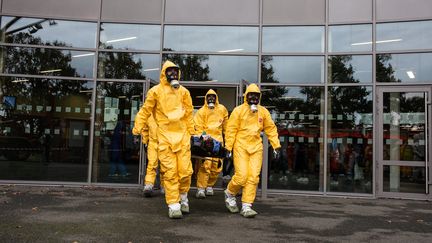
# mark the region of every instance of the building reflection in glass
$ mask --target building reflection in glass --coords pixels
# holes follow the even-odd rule
[[[139,162],[140,140],[131,135],[135,117],[142,104],[143,90],[143,83],[121,82],[99,82],[97,85],[97,96],[96,103],[93,153],[92,182],[131,183],[137,183],[139,175]]]
[[[328,190],[334,192],[372,193],[373,138],[372,87],[364,86],[356,86],[354,87],[329,87],[328,108],[328,115],[327,119],[328,125],[328,137],[327,141],[328,151]]]
[[[185,81],[197,81],[226,82],[237,83],[242,80],[246,80],[250,82],[256,83],[258,76],[258,69],[257,71],[258,60],[257,56],[236,56],[214,55],[192,55],[170,54],[163,54],[163,60],[169,60],[180,66],[182,74],[181,79]]]
[[[281,158],[278,160],[272,157],[272,153],[269,151],[269,176],[268,181],[269,189],[281,189],[311,191],[322,191],[323,165],[323,138],[324,94],[324,88],[320,87],[286,87],[264,86],[262,89],[262,97],[261,104],[268,108],[277,126],[282,147]]]
[[[62,181],[83,182],[87,181],[88,167],[90,118],[92,82],[68,80],[42,79],[15,77],[1,77],[0,82],[0,100],[2,101],[0,111],[0,179],[19,180]]]

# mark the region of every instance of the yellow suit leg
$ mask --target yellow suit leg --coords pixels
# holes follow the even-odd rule
[[[201,164],[199,167],[199,169],[197,175],[197,187],[200,188],[206,188],[208,183],[210,173],[212,162],[211,160],[204,160],[203,162],[199,161],[198,163],[202,163]]]
[[[233,156],[234,166],[235,172],[230,182],[227,187],[229,193],[234,194],[232,195],[237,195],[240,190],[246,183],[248,177],[249,159],[249,155],[247,151],[241,148],[236,147],[233,151]]]
[[[156,172],[158,164],[158,159],[157,142],[154,142],[150,141],[147,148],[147,166],[145,180],[145,184],[150,184],[154,185],[156,176]]]
[[[259,150],[249,156],[249,162],[248,175],[246,183],[243,188],[242,197],[242,202],[244,203],[248,203],[252,204],[254,202],[256,195],[257,186],[259,182],[259,176],[261,171],[262,163],[262,154],[263,154],[262,150]]]
[[[221,173],[223,167],[223,163],[222,159],[213,159],[211,163],[211,167],[209,177],[207,184],[208,187],[213,187],[216,183],[220,173]],[[217,166],[221,165],[220,166],[220,167]]]
[[[191,179],[193,172],[191,158],[190,144],[190,140],[189,136],[185,136],[182,142],[182,146],[181,150],[176,153],[177,157],[177,163],[179,182],[179,192],[182,193],[186,193],[189,191],[191,183]],[[165,179],[166,178],[164,174],[164,181]]]

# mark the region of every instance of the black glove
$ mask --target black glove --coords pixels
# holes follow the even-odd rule
[[[275,159],[278,160],[280,159],[280,148],[275,149],[273,150],[273,154]]]

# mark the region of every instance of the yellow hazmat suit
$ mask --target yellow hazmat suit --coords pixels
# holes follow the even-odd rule
[[[166,203],[169,205],[174,204],[178,204],[180,200],[180,194],[184,194],[189,191],[191,182],[192,168],[190,146],[190,135],[194,134],[193,113],[192,99],[188,90],[181,85],[176,89],[171,86],[167,79],[165,72],[168,67],[178,67],[170,61],[166,61],[163,65],[160,75],[160,83],[149,90],[144,104],[141,109],[142,117],[142,122],[147,125],[149,117],[153,114],[157,125],[158,153],[161,169],[164,178],[165,194]],[[148,136],[149,130],[143,129],[144,137]]]
[[[135,119],[134,126],[131,132],[135,135],[142,135],[142,142],[147,145],[147,166],[145,180],[144,182],[146,186],[150,184],[153,185],[155,184],[156,172],[158,165],[158,155],[157,130],[157,125],[152,114],[148,119],[148,123],[146,124],[143,123],[143,115],[141,109],[137,114]],[[163,187],[163,177],[161,173],[160,178],[160,183]],[[149,131],[143,134],[145,128]]]
[[[197,134],[201,134],[205,131],[207,135],[209,135],[218,141],[223,142],[223,138],[222,133],[225,132],[228,118],[228,112],[226,108],[221,104],[219,104],[218,97],[215,91],[211,89],[206,93],[204,106],[200,108],[197,112],[194,117],[195,127]],[[212,187],[216,183],[218,176],[222,169],[222,159],[206,159],[202,164],[199,169],[197,176],[197,187],[204,189],[207,187]],[[210,93],[216,96],[216,100],[215,105],[213,109],[209,108],[207,101],[207,97]]]
[[[263,145],[260,135],[261,131],[265,132],[273,148],[277,149],[281,147],[278,136],[277,129],[273,121],[269,112],[265,107],[258,105],[258,111],[254,113],[251,110],[249,105],[246,100],[246,97],[249,92],[260,93],[258,86],[255,83],[248,86],[244,95],[244,103],[234,109],[229,119],[225,136],[225,148],[230,151],[233,150],[233,154],[235,173],[227,187],[228,194],[236,195],[243,187],[242,196],[242,203],[252,204],[256,196],[256,188],[259,181],[259,177],[262,165]]]

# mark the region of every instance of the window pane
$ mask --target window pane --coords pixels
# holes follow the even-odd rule
[[[142,104],[143,94],[143,83],[109,82],[98,82],[97,87],[97,95],[95,121],[95,138],[94,140],[92,180],[94,182],[129,183],[137,183],[139,175],[139,160],[140,142],[139,138],[134,138],[132,133],[135,117]]]
[[[159,54],[148,54],[126,53],[104,52],[100,52],[99,55],[98,78],[103,78],[128,79],[146,79],[159,80],[160,67]]]
[[[210,55],[189,55],[167,54],[162,58],[165,60],[169,60],[180,66],[182,74],[181,80],[188,81],[201,81],[224,82],[238,82],[242,80],[246,80],[250,82],[257,83],[258,72],[257,68],[258,64],[258,58],[255,56],[232,56]]]
[[[239,27],[217,26],[165,26],[164,45],[164,50],[171,51],[211,51],[224,53],[225,52],[258,52],[258,27]]]
[[[87,22],[69,21],[49,19],[42,19],[18,17],[11,17],[3,16],[1,19],[1,25],[2,31],[5,31],[5,35],[1,37],[1,42],[38,45],[59,46],[94,48],[96,47],[96,23]]]
[[[361,55],[357,56],[353,55],[346,55],[342,56],[329,56],[328,65],[328,83],[372,83],[372,56],[368,55]]]
[[[304,26],[302,27],[263,27],[263,52],[324,52],[324,26]]]
[[[432,49],[432,21],[415,21],[417,22],[393,23],[387,23],[377,24],[376,29],[377,27],[376,48],[379,51],[399,50],[418,49]]]
[[[328,129],[329,137],[327,141],[328,151],[328,190],[334,192],[372,193],[373,138],[372,87],[360,86],[354,87],[329,87],[329,92]]]
[[[396,165],[383,165],[383,191],[387,192],[417,193],[424,194],[426,193],[425,181],[425,167],[398,166]]]
[[[367,51],[372,51],[372,25],[339,25],[337,26],[329,26],[329,41],[328,39],[329,46],[328,48],[329,52],[344,52]]]
[[[93,78],[94,52],[75,51],[41,48],[4,47],[3,47],[0,54],[6,53],[5,60],[2,72],[14,74],[26,74],[41,75],[74,77]]]
[[[377,54],[376,69],[377,74],[376,77],[377,82],[400,82],[405,83],[428,82],[432,82],[432,53],[416,53],[414,54]]]
[[[261,61],[262,75],[262,82],[275,83],[296,83],[300,84],[313,83],[324,83],[324,57],[320,56],[263,56]]]
[[[320,177],[320,170],[322,176],[323,168],[323,132],[322,128],[324,124],[324,103],[324,88],[320,87],[263,87],[261,104],[267,107],[271,113],[273,119],[278,127],[279,139],[281,143],[281,158],[277,160],[273,158],[270,145],[269,158],[269,173],[268,184],[270,189],[280,189],[310,191],[322,191],[322,185],[323,181]]]
[[[63,80],[3,77],[0,79],[3,95],[3,104],[0,110],[0,128],[2,132],[0,136],[1,150],[0,179],[15,180],[64,181],[87,182],[88,167],[89,163],[88,157],[91,103],[91,98],[93,86],[93,82]]]
[[[106,49],[125,49],[148,50],[160,50],[160,33],[161,29],[160,25],[150,25],[128,24],[122,24],[104,23],[101,24],[100,39],[99,47]]]

